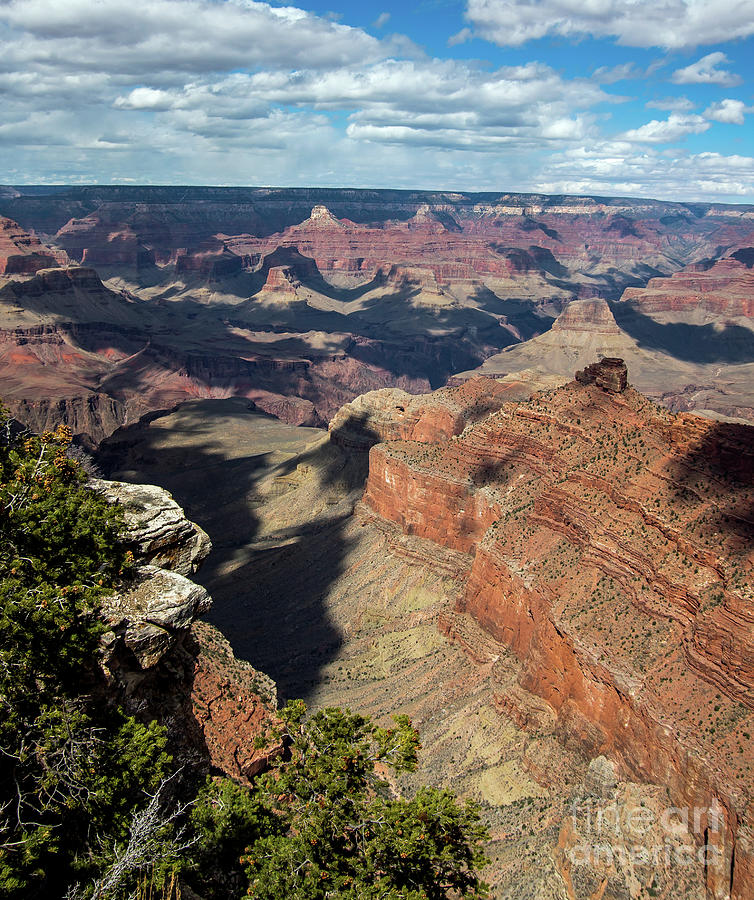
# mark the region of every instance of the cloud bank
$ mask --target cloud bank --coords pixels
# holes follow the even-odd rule
[[[572,77],[538,60],[508,66],[430,55],[408,37],[381,33],[391,16],[386,9],[372,24],[378,35],[298,8],[245,0],[98,0],[14,0],[0,4],[0,90],[3,96],[0,144],[9,163],[4,178],[10,182],[71,181],[385,186],[486,190],[573,191],[695,198],[743,197],[752,194],[750,158],[729,153],[684,151],[683,144],[716,128],[744,124],[750,109],[739,97],[720,97],[697,104],[684,95],[648,101],[646,106],[669,114],[620,126],[612,119],[630,99],[609,91],[612,84],[653,78],[682,85],[728,88],[739,83],[726,54],[716,51],[659,76],[664,63],[619,62]],[[669,0],[662,31],[652,7],[613,0],[596,0],[590,4],[470,0],[467,13],[472,28],[499,42],[520,43],[545,34],[609,34],[642,47],[652,31],[655,45],[691,46],[709,23],[705,4]],[[743,13],[754,1],[746,0],[731,12],[721,11],[715,27],[729,35],[747,32]],[[648,21],[638,27],[639,5]],[[694,164],[705,177],[689,177]]]

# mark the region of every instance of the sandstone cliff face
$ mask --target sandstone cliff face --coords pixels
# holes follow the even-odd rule
[[[246,397],[265,410],[293,424],[323,424],[346,402],[362,392],[396,384],[415,391],[430,390],[429,380],[420,374],[395,374],[390,369],[402,355],[411,357],[414,345],[399,351],[381,341],[343,336],[341,347],[325,348],[282,335],[278,349],[267,331],[258,333],[233,326],[206,313],[198,327],[192,320],[176,325],[171,311],[140,300],[127,292],[108,290],[92,268],[74,266],[40,270],[27,279],[13,279],[0,288],[0,395],[17,418],[34,431],[68,423],[75,435],[92,445],[144,415],[196,398]],[[429,341],[424,353],[431,366],[435,349]]]
[[[65,253],[59,250],[55,250],[43,244],[35,237],[26,232],[13,220],[0,216],[0,275],[31,275],[40,269],[66,264],[68,259]]]
[[[249,778],[266,768],[271,757],[282,752],[282,746],[267,736],[275,718],[276,692],[272,681],[248,664],[235,659],[226,640],[211,626],[197,620],[212,607],[208,591],[188,578],[212,549],[208,536],[200,527],[189,521],[167,491],[152,485],[136,485],[93,479],[90,487],[124,508],[125,527],[124,540],[138,563],[134,579],[103,603],[102,614],[110,630],[102,637],[102,665],[111,688],[135,714],[156,717],[167,726],[172,749],[181,761],[206,772],[211,766],[239,779]]]
[[[646,395],[676,412],[698,410],[700,414],[754,420],[751,392],[754,381],[754,331],[749,320],[729,315],[714,315],[707,310],[703,295],[699,295],[679,312],[644,309],[637,298],[654,296],[652,291],[633,289],[624,293],[624,302],[610,304],[602,299],[570,301],[548,331],[488,357],[478,369],[456,375],[454,381],[483,375],[491,377],[513,377],[530,383],[532,390],[541,390],[570,380],[576,370],[604,357],[623,358],[630,372],[632,384]],[[669,283],[671,279],[657,279],[658,284]]]
[[[553,324],[552,328],[554,332],[568,333],[583,332],[606,335],[617,335],[621,333],[608,305],[603,300],[585,300],[570,303],[563,312]]]
[[[386,273],[394,263],[429,268],[439,286],[532,275],[537,290],[557,296],[559,287],[547,281],[570,274],[574,284],[570,295],[619,297],[622,288],[655,274],[675,271],[679,261],[691,262],[721,246],[743,246],[753,233],[750,210],[708,206],[691,211],[682,204],[536,195],[290,189],[124,188],[81,188],[47,197],[16,195],[3,198],[3,212],[41,233],[51,235],[74,259],[96,265],[140,268],[146,254],[163,266],[184,255],[191,270],[202,264],[189,258],[226,247],[240,258],[260,258],[280,246],[292,246],[315,258],[322,273],[374,276],[381,267]]]
[[[698,840],[717,841],[726,865],[707,872],[709,898],[754,897],[751,850],[754,695],[754,477],[754,440],[749,427],[716,424],[689,415],[673,416],[630,389],[610,394],[594,384],[571,384],[523,403],[506,405],[456,434],[428,442],[404,438],[373,446],[364,501],[369,508],[409,533],[468,556],[472,566],[458,607],[522,660],[520,687],[543,698],[555,714],[564,740],[578,742],[591,754],[609,753],[631,777],[666,783],[676,804],[708,808],[715,799],[723,805],[725,824],[719,833],[703,828]],[[456,628],[451,618],[443,626],[452,637]]]
[[[324,425],[343,403],[368,390],[394,386],[417,393],[442,386],[451,376],[477,367],[494,354],[484,373],[507,375],[525,370],[540,387],[601,355],[626,357],[638,386],[675,410],[692,409],[739,418],[753,418],[754,337],[747,325],[747,249],[754,234],[751,210],[638,201],[535,195],[313,190],[111,187],[26,195],[20,189],[1,198],[0,208],[83,265],[63,276],[30,277],[47,250],[27,245],[21,272],[0,290],[0,321],[9,350],[7,366],[0,358],[0,391],[31,424],[60,415],[77,415],[77,434],[94,443],[112,431],[112,422],[131,423],[143,415],[195,397],[244,397],[290,422]],[[617,300],[628,286],[624,310],[633,311],[632,291],[687,264],[681,311],[640,311],[615,325],[601,299]],[[53,323],[60,330],[63,356],[53,369],[28,342],[22,346],[13,333]],[[719,286],[694,307],[688,294],[710,279]],[[648,313],[694,325],[690,333],[664,327]],[[719,253],[719,247],[741,247],[713,265],[698,258]],[[82,345],[71,330],[84,324],[96,327]],[[96,285],[95,265],[115,292]],[[14,376],[10,362],[18,360],[25,377]],[[552,317],[563,311],[563,319],[548,333]]]
[[[721,315],[736,317],[754,318],[754,272],[747,252],[753,248],[744,248],[725,258],[709,260],[691,265],[667,278],[652,278],[644,288],[628,288],[623,294],[622,301],[632,301],[644,313],[687,313],[699,310],[711,316]]]
[[[464,385],[440,390],[424,396],[416,396],[399,389],[385,389],[363,394],[341,408],[329,423],[330,439],[337,445],[348,449],[367,450],[374,444],[393,440],[443,441],[461,433],[466,426],[501,408],[505,402],[529,395],[526,387],[518,382],[501,383],[492,379],[477,379],[471,389]]]
[[[176,276],[197,275],[208,282],[215,282],[238,274],[243,270],[244,259],[223,249],[196,253],[180,253],[176,259],[175,268]]]

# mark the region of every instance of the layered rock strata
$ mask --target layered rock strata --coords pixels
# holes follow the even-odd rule
[[[619,358],[608,357],[589,365],[576,373],[576,379],[579,383],[586,384],[593,383],[604,390],[614,393],[620,393],[625,390],[628,384],[627,368],[623,360]]]
[[[713,850],[721,864],[707,869],[707,897],[744,899],[753,897],[751,829],[754,823],[752,792],[754,681],[754,440],[750,427],[714,423],[689,415],[674,415],[651,404],[634,390],[606,391],[596,384],[573,383],[523,403],[509,404],[443,440],[400,439],[372,446],[364,502],[373,512],[397,524],[403,531],[468,556],[471,567],[458,607],[521,660],[520,687],[545,699],[565,740],[576,742],[594,756],[608,754],[632,777],[666,784],[675,805],[709,811],[718,802],[723,810],[719,829],[701,813],[695,840]],[[456,629],[450,618],[444,628],[452,637]]]
[[[626,288],[620,300],[633,303],[645,313],[693,313],[700,310],[711,316],[717,316],[754,318],[754,270],[752,266],[754,248],[743,248],[726,257],[718,259],[713,258],[692,264],[666,278],[652,278],[644,288]]]
[[[632,383],[638,390],[676,412],[697,410],[706,415],[754,421],[754,406],[751,393],[754,382],[754,331],[749,320],[727,316],[715,317],[705,311],[704,298],[699,295],[695,306],[689,301],[682,314],[651,309],[652,291],[634,290],[624,294],[625,302],[610,304],[601,299],[571,301],[556,320],[550,330],[491,356],[478,369],[455,375],[454,382],[479,376],[510,378],[528,382],[533,390],[540,390],[566,383],[576,370],[591,364],[594,359],[619,358],[624,360],[632,374]],[[642,308],[637,298],[646,296],[650,310]],[[656,279],[659,284],[673,279]]]
[[[530,392],[524,383],[513,381],[504,383],[491,379],[477,379],[470,388],[463,385],[439,390],[427,395],[416,396],[398,389],[385,389],[364,394],[342,407],[329,423],[330,440],[343,448],[360,451],[367,450],[375,443],[402,439],[428,442],[445,440],[461,433],[469,425],[500,409],[509,400],[527,398]]]
[[[68,258],[64,251],[53,249],[45,245],[36,237],[27,232],[11,219],[0,216],[0,276],[31,275],[40,269],[67,264]]]
[[[410,342],[402,351],[381,341],[341,334],[331,341],[321,333],[309,333],[310,344],[295,333],[277,335],[269,330],[257,331],[220,321],[207,312],[198,328],[192,320],[176,325],[172,312],[141,300],[128,292],[108,289],[91,267],[72,266],[40,270],[26,278],[15,278],[0,286],[0,396],[19,420],[38,432],[66,422],[78,438],[92,447],[119,427],[158,410],[170,409],[187,399],[244,396],[265,410],[293,424],[322,424],[347,401],[365,391],[395,384],[416,391],[428,391],[431,384],[412,361],[418,346]],[[421,350],[431,369],[434,355],[443,352],[427,340]],[[391,371],[406,358],[406,374]]]

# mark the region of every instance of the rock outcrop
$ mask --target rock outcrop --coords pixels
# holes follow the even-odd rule
[[[177,257],[175,264],[176,275],[182,276],[195,275],[209,283],[218,282],[224,279],[232,277],[241,273],[244,266],[244,260],[240,257],[224,249],[195,253],[180,253]]]
[[[632,303],[644,313],[704,314],[710,317],[720,316],[754,318],[754,273],[751,262],[752,248],[743,248],[726,257],[717,259],[713,258],[689,265],[668,278],[653,278],[642,288],[636,287],[626,288],[620,300]]]
[[[40,269],[65,264],[69,261],[65,252],[53,249],[41,243],[38,238],[29,234],[15,222],[10,219],[0,216],[0,276],[30,276]]]
[[[111,654],[106,660],[107,667],[111,668],[121,649],[120,644],[134,655],[141,671],[150,669],[163,659],[185,635],[194,621],[211,608],[211,600],[205,589],[177,572],[169,571],[156,566],[146,565],[137,568],[133,584],[119,592],[103,604],[103,614],[116,640],[108,642]]]
[[[212,607],[210,594],[190,578],[212,547],[204,530],[188,520],[167,491],[152,485],[137,485],[93,479],[91,488],[124,508],[124,541],[138,564],[133,578],[102,603],[102,615],[109,629],[102,637],[101,662],[110,687],[135,714],[155,718],[167,725],[173,751],[183,763],[204,771],[212,767],[240,780],[251,778],[267,767],[271,759],[282,752],[282,744],[271,735],[275,719],[276,693],[274,682],[247,663],[235,659],[227,642],[212,626],[197,620]]]
[[[608,305],[603,299],[588,299],[570,302],[553,324],[552,328],[553,332],[568,333],[586,332],[594,334],[609,335],[620,335],[620,330]]]
[[[211,607],[211,599],[206,590],[189,579],[211,550],[210,540],[201,528],[187,519],[182,510],[167,491],[154,485],[137,485],[92,478],[90,488],[123,508],[124,528],[123,541],[138,565],[134,579],[103,603],[103,612],[111,631],[108,636],[105,666],[109,669],[123,668],[123,647],[135,656],[139,669],[145,670],[153,667],[185,638],[193,622]]]
[[[505,383],[490,379],[478,379],[472,387],[460,386],[436,391],[428,395],[415,396],[399,389],[385,389],[364,394],[342,407],[332,419],[329,426],[331,441],[346,449],[365,451],[375,444],[394,440],[443,441],[461,433],[466,426],[501,408],[505,402],[529,396],[527,386],[515,381]]]
[[[287,189],[112,187],[25,192],[21,187],[0,197],[0,210],[56,247],[52,250],[21,234],[5,256],[8,268],[0,292],[0,324],[4,344],[13,343],[7,366],[0,357],[0,391],[20,418],[30,411],[29,425],[78,409],[81,439],[95,443],[112,430],[108,404],[118,405],[120,425],[194,397],[244,397],[301,422],[325,424],[343,403],[368,390],[394,386],[418,393],[445,385],[449,378],[486,364],[483,374],[504,376],[524,372],[533,389],[547,386],[601,356],[624,358],[634,373],[634,384],[675,410],[692,409],[730,417],[754,419],[754,338],[747,313],[748,255],[754,233],[750,208],[659,203],[654,201],[534,195]],[[60,331],[63,358],[52,364],[40,358],[29,331],[52,324]],[[56,267],[57,255],[83,264],[65,276],[31,277],[45,258]],[[652,312],[655,292],[673,292],[671,273],[676,273],[684,301],[657,301],[681,311]],[[692,330],[669,328],[649,315],[678,315]],[[643,313],[636,294],[652,279]],[[281,402],[287,396],[313,405],[306,417],[300,405]],[[92,327],[84,342],[72,334],[82,323]],[[28,377],[17,378],[10,363],[17,359]],[[106,280],[107,288],[94,284],[93,265]],[[617,325],[605,300],[622,310]],[[698,286],[705,300],[695,306],[690,299]],[[716,261],[721,248],[738,248]]]
[[[399,439],[372,446],[364,502],[368,509],[417,537],[467,557],[470,567],[457,612],[470,617],[521,661],[520,688],[542,698],[554,714],[563,740],[577,743],[592,756],[608,755],[629,777],[666,784],[674,805],[700,809],[701,824],[693,840],[713,848],[721,864],[706,871],[708,898],[746,900],[754,896],[750,835],[754,820],[752,785],[754,711],[754,436],[751,428],[711,422],[691,415],[673,416],[627,386],[616,392],[591,383],[574,382],[521,403],[508,404],[442,441]],[[719,803],[723,823],[717,831],[704,816]],[[450,616],[443,625],[450,637],[463,632]]]
[[[211,542],[205,531],[186,518],[184,512],[167,491],[154,485],[116,483],[93,478],[89,485],[112,503],[117,503],[122,507],[126,530],[123,541],[136,558],[146,564],[161,567],[183,576],[194,574],[211,550]]]
[[[606,391],[614,393],[620,393],[625,390],[628,384],[628,374],[624,359],[607,357],[599,361],[588,365],[585,369],[577,371],[575,377],[576,381],[583,384],[594,384]]]

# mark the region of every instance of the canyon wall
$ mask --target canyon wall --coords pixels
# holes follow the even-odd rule
[[[671,408],[751,419],[754,340],[750,303],[754,210],[748,207],[678,204],[641,200],[513,194],[350,190],[81,187],[8,191],[1,199],[0,276],[0,332],[7,350],[0,364],[0,395],[34,426],[62,416],[92,445],[111,432],[113,426],[194,397],[242,396],[292,423],[325,424],[344,403],[366,391],[388,386],[424,393],[484,364],[484,375],[514,375],[536,387],[551,375],[571,377],[575,353],[611,344],[609,355],[626,357],[641,375],[640,387]],[[40,326],[54,326],[60,339],[55,374],[45,356],[56,354],[28,336]],[[75,328],[90,327],[86,343],[79,342]]]
[[[520,687],[544,699],[554,714],[563,740],[613,757],[630,777],[666,784],[675,805],[708,810],[721,803],[725,825],[717,831],[702,812],[697,839],[715,849],[722,864],[707,871],[709,898],[752,898],[754,807],[751,794],[754,751],[750,735],[754,718],[754,441],[751,428],[712,422],[660,409],[629,387],[615,392],[574,382],[524,403],[508,404],[455,433],[423,441],[414,432],[372,447],[364,504],[374,513],[399,525],[401,530],[468,556],[471,567],[458,607],[521,660]],[[459,630],[452,616],[443,622],[451,637]],[[488,391],[487,382],[479,382],[480,398]]]

